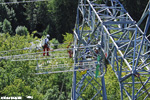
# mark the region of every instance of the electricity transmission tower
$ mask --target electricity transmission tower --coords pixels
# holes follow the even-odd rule
[[[140,99],[145,99],[150,98],[150,62],[149,64],[150,58],[150,49],[149,51],[150,42],[146,33],[147,29],[149,26],[149,17],[146,25],[145,32],[143,32],[132,18],[124,8],[122,4],[117,0],[112,0],[104,1],[100,4],[95,0],[79,0],[79,4],[78,4],[76,24],[74,34],[74,48],[77,48],[83,46],[89,46],[89,47],[83,49],[74,49],[74,60],[75,63],[86,62],[90,62],[94,61],[94,58],[89,59],[91,54],[93,58],[94,55],[101,58],[99,62],[104,63],[105,59],[108,61],[116,75],[117,78],[120,85],[121,100],[127,97],[131,100]],[[84,81],[88,75],[93,78],[87,82],[90,84],[92,80],[94,80],[93,76],[97,73],[87,71],[87,73],[82,76],[81,80],[78,84],[76,81],[77,74],[74,71],[73,88],[73,100],[79,99],[80,98],[85,99],[82,95],[83,91],[87,86],[83,88],[80,87],[83,85]],[[102,75],[101,79],[101,88],[96,88],[96,92],[91,99],[93,99],[100,94],[102,95],[104,100],[108,99],[107,98],[105,90],[105,83],[104,78]],[[101,73],[103,75],[103,69],[105,69],[104,64],[100,64],[99,68],[98,68]],[[90,46],[91,45],[96,45],[95,47],[100,51],[97,55],[93,47]],[[78,65],[73,68],[78,69]],[[148,12],[149,15],[149,9]]]
[[[74,34],[74,43],[73,52],[74,66],[68,66],[67,64],[59,65],[54,65],[49,67],[45,67],[41,65],[39,65],[38,61],[43,60],[54,59],[58,59],[69,58],[66,54],[60,53],[54,54],[50,53],[50,57],[43,57],[41,52],[22,54],[8,56],[4,56],[0,57],[0,59],[11,59],[11,61],[29,61],[36,60],[37,62],[37,69],[42,71],[35,74],[45,74],[62,72],[66,72],[73,71],[72,96],[72,100],[80,99],[85,100],[85,97],[89,97],[89,99],[93,100],[97,100],[103,97],[103,100],[107,100],[107,96],[104,76],[107,70],[106,62],[110,64],[118,80],[120,87],[121,100],[127,98],[130,100],[147,100],[150,96],[150,36],[148,32],[150,24],[150,0],[142,16],[140,21],[137,23],[133,20],[129,14],[124,8],[122,4],[117,0],[104,0],[100,3],[99,1],[95,0],[78,0],[77,14],[75,27]],[[146,22],[145,27],[143,30],[138,26],[144,21]],[[60,50],[55,50],[54,52],[67,50],[69,49]],[[86,94],[85,91],[91,91],[90,94]],[[45,0],[36,0],[39,1],[47,1]],[[5,50],[2,54],[6,53]]]

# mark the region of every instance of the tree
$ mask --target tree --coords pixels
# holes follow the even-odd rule
[[[52,15],[53,23],[55,23],[55,27],[56,31],[54,31],[53,35],[54,33],[57,37],[56,38],[60,41],[58,42],[62,42],[63,38],[62,34],[65,34],[66,32],[73,33],[72,31],[74,27],[74,25],[76,18],[76,17],[77,1],[67,0],[54,0],[50,1],[50,3],[52,5],[48,5],[49,9],[49,11]]]
[[[52,27],[49,25],[51,22],[51,16],[49,12],[48,11],[48,1],[44,1],[46,2],[37,2],[36,5],[37,10],[36,14],[37,12],[37,17],[36,30],[39,32],[44,32],[42,31],[48,27]]]
[[[12,24],[13,32],[15,32],[16,27],[19,26],[24,26],[28,27],[30,23],[29,24],[26,20],[27,16],[25,14],[25,10],[26,12],[25,5],[27,4],[23,3],[15,3],[17,4],[13,4],[9,5],[9,8],[14,10],[15,16],[10,19],[13,19],[9,21],[14,24]],[[22,0],[18,0],[20,1]]]
[[[1,12],[0,16],[0,20],[2,23],[7,16],[6,7],[8,6],[1,4],[0,7],[0,12]]]
[[[52,49],[57,49],[58,45],[58,43],[59,43],[57,39],[54,38],[49,42],[55,45],[50,47],[54,48]]]
[[[61,100],[65,100],[65,98],[64,93],[59,94],[59,90],[57,85],[56,85],[52,88],[54,89],[48,89],[45,95],[44,96],[44,100],[57,100],[57,99]]]
[[[3,23],[3,25],[2,29],[4,33],[10,33],[8,34],[13,35],[12,32],[12,27],[10,22],[6,19],[5,19]]]
[[[23,35],[27,35],[29,33],[26,27],[24,26],[18,26],[15,31],[16,31],[16,34],[23,36]]]
[[[0,4],[0,13],[1,11],[0,17],[0,21],[3,22],[5,18],[6,19],[10,21],[10,23],[14,23],[12,25],[12,32],[14,30],[16,26],[15,27],[16,21],[17,21],[15,12],[14,8],[9,5],[4,4]]]
[[[27,17],[26,16],[26,20],[29,24],[29,28],[28,26],[29,29],[28,29],[31,34],[33,30],[34,31],[36,29],[37,17],[37,10],[36,3],[32,2],[34,3],[30,2],[32,3],[28,3],[25,5],[26,11],[25,9],[25,14]]]

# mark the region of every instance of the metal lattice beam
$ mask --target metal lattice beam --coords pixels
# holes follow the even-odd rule
[[[84,45],[84,46],[97,45],[97,47],[102,53],[100,51],[100,53],[102,57],[107,59],[115,73],[120,83],[121,97],[122,100],[126,97],[133,100],[138,99],[145,99],[150,97],[150,79],[149,81],[150,75],[150,62],[149,64],[150,58],[150,52],[149,50],[150,42],[148,38],[144,32],[140,29],[136,23],[131,17],[118,0],[111,0],[107,2],[112,5],[107,5],[106,1],[98,5],[96,0],[79,0],[79,3],[77,13],[77,18],[74,35],[75,38],[74,42],[74,46],[77,47]],[[95,53],[94,48],[87,48],[83,50],[77,50],[79,49],[74,50],[74,53],[75,63],[77,63],[82,60],[86,60],[90,59],[88,57],[84,57],[84,58],[81,56],[88,56],[88,55],[87,51],[94,55]],[[74,92],[76,87],[75,83],[76,83],[74,78]],[[129,91],[129,88],[131,88],[132,91]],[[91,59],[93,59],[92,56]]]

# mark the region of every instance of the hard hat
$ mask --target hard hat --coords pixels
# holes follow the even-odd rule
[[[47,37],[50,37],[50,35],[47,35]]]
[[[91,35],[88,34],[85,36],[89,37]]]

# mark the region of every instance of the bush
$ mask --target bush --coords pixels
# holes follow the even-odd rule
[[[16,33],[17,34],[21,36],[26,35],[29,33],[26,27],[24,26],[18,26],[15,31]]]
[[[6,19],[3,21],[3,24],[2,29],[4,33],[10,33],[8,34],[12,35],[12,27],[10,22]]]
[[[57,49],[58,47],[59,42],[58,41],[58,40],[54,38],[49,42],[55,45],[51,47],[54,49]]]

